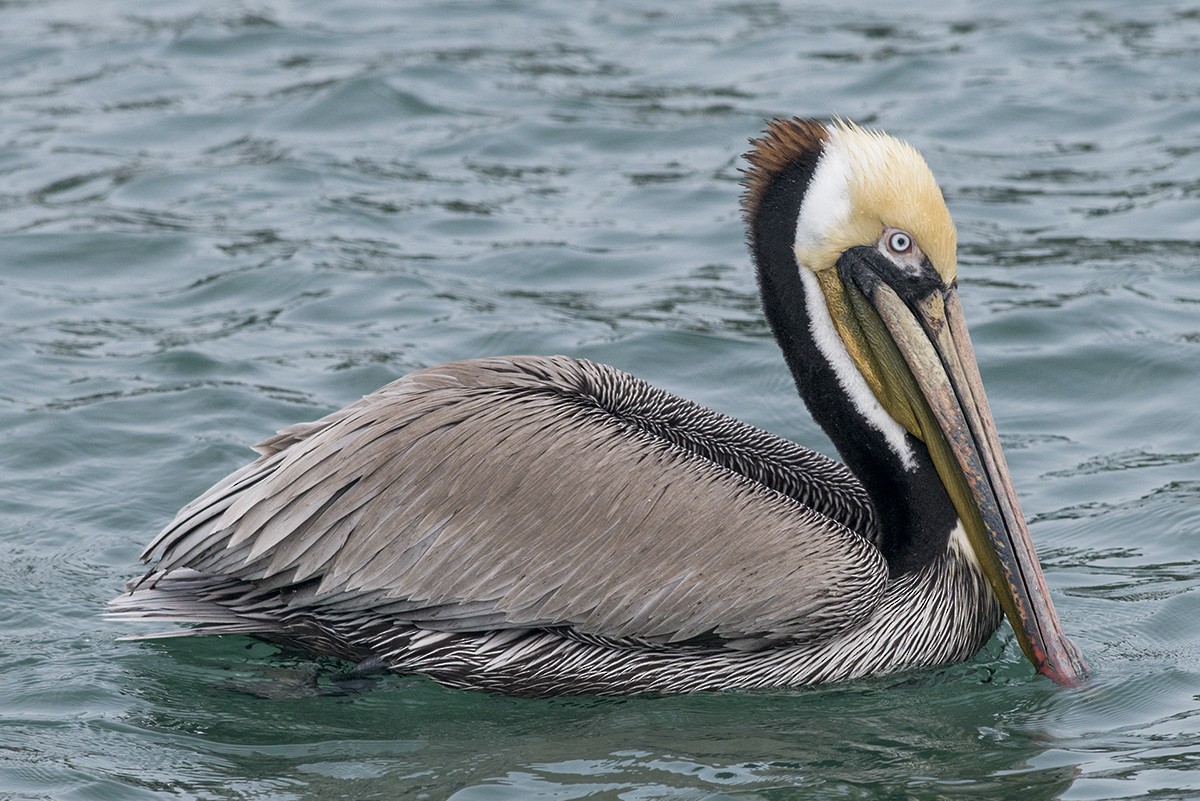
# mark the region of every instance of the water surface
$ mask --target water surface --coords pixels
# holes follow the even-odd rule
[[[0,720],[0,797],[19,799],[376,799],[1191,798],[1200,794],[1200,617],[1197,543],[1200,516],[1200,6],[1160,2],[874,4],[465,2],[461,3],[56,1],[0,4]],[[412,369],[474,355],[565,352],[608,362],[715,408],[822,450],[829,444],[804,413],[758,308],[738,211],[740,155],[770,115],[846,116],[908,138],[928,156],[959,225],[962,296],[1007,454],[1064,623],[1096,669],[1087,689],[1065,692],[1034,676],[1003,632],[972,664],[816,690],[664,699],[527,701],[450,691],[418,678],[346,682],[341,665],[299,658],[247,640],[129,644],[98,613],[136,566],[137,553],[177,508],[252,455],[245,447],[287,424],[320,416]]]

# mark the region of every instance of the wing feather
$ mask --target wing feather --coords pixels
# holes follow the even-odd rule
[[[663,642],[718,639],[734,647],[758,647],[776,640],[827,637],[864,619],[882,594],[887,566],[870,539],[874,517],[861,489],[843,467],[813,452],[663,392],[611,367],[563,357],[515,357],[454,363],[412,374],[321,420],[287,429],[256,447],[262,456],[188,505],[151,545],[143,559],[158,558],[154,578],[179,568],[246,581],[261,595],[286,591],[287,601],[334,613],[367,608],[434,630],[451,631],[562,626],[596,637]]]

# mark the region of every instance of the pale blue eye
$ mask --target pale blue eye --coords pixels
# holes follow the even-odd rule
[[[912,239],[910,235],[902,231],[896,231],[889,236],[887,241],[888,247],[892,252],[899,254],[904,254],[909,252],[912,247]]]

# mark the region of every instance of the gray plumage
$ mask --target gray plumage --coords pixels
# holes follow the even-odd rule
[[[377,659],[396,671],[424,673],[448,685],[523,694],[666,692],[809,683],[968,658],[999,624],[999,606],[971,559],[951,547],[943,561],[894,582],[875,543],[879,526],[860,483],[841,465],[802,447],[664,392],[612,367],[564,357],[514,357],[457,362],[414,373],[317,422],[290,427],[256,447],[261,456],[186,506],[142,554],[155,567],[112,604],[119,617],[190,622],[195,627],[165,635],[245,633],[355,660]]]

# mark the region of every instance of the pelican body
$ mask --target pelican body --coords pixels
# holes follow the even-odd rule
[[[807,685],[967,660],[984,645],[1006,615],[1035,669],[1061,684],[1076,684],[1087,669],[1058,622],[1002,453],[957,298],[956,233],[940,190],[923,158],[906,143],[844,122],[773,120],[747,155],[744,210],[766,316],[808,409],[836,446],[846,465],[660,390],[613,367],[563,356],[490,358],[451,363],[413,373],[316,422],[293,426],[255,447],[260,456],[187,505],[142,554],[151,571],[112,603],[117,617],[193,623],[162,635],[245,634],[459,687],[522,695],[667,693]]]

